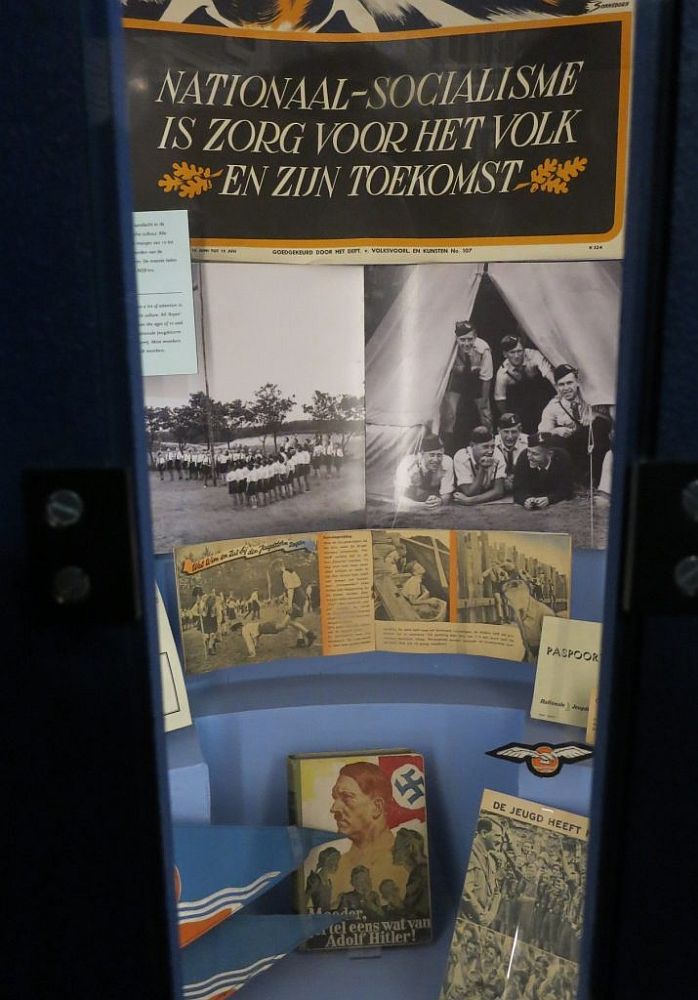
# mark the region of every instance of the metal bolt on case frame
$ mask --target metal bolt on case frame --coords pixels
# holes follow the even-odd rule
[[[674,571],[674,580],[679,590],[687,597],[695,597],[698,593],[698,557],[693,555],[682,558],[675,566]]]
[[[74,605],[82,603],[88,598],[91,590],[91,583],[89,575],[81,568],[76,566],[65,566],[56,572],[53,578],[52,594],[55,602],[60,605]]]
[[[46,523],[52,528],[61,529],[73,526],[79,522],[84,512],[84,504],[80,495],[73,490],[65,489],[60,489],[50,493],[45,506],[45,515]]]

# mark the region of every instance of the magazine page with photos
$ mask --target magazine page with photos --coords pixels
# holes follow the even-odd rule
[[[606,547],[612,466],[621,280],[620,262],[580,262],[501,263],[371,267],[365,268],[366,404],[366,477],[368,525],[372,527],[407,526],[570,533],[578,548]]]
[[[149,450],[151,502],[155,552],[166,552],[176,546],[232,538],[365,526],[364,432],[363,275],[360,267],[325,268],[223,263],[205,263],[191,267],[199,362],[197,374],[188,376],[153,376],[144,378],[146,438]]]
[[[375,650],[371,609],[370,539],[367,532],[342,532],[327,534],[287,535],[183,547],[175,551],[176,576],[185,670],[188,674],[201,674],[243,663],[262,663],[276,659],[291,659]]]
[[[536,663],[546,619],[569,617],[572,568],[572,549],[569,535],[526,532],[444,531],[397,529],[372,530],[373,548],[376,649],[401,652],[462,653]]]
[[[264,537],[181,547],[175,551],[176,577],[186,673],[199,674],[244,663],[369,651],[464,653],[535,663],[546,617],[569,617],[572,544],[568,536],[509,532],[442,532],[401,530],[353,531]]]

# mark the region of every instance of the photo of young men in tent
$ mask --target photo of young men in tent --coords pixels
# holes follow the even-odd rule
[[[621,277],[621,262],[499,263],[373,267],[365,268],[366,398],[366,477],[368,524],[373,527],[424,526],[455,528],[569,532],[578,548],[605,548],[611,476]]]
[[[395,531],[377,530],[372,532],[375,616],[377,621],[448,621],[450,575],[450,533],[436,531]]]

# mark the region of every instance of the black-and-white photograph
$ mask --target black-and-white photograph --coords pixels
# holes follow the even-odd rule
[[[198,374],[191,376],[155,376],[144,379],[146,430],[150,464],[151,499],[155,552],[163,552],[186,543],[304,531],[341,529],[365,526],[364,433],[363,275],[360,267],[333,267],[208,263],[193,266],[194,304],[197,335]]]
[[[457,533],[458,596],[457,601],[457,621],[467,623],[482,623],[501,626],[513,626],[519,631],[525,661],[537,663],[544,618],[555,616],[568,618],[570,607],[571,546],[569,535],[540,533],[467,531]]]
[[[459,915],[440,1000],[576,1000],[579,965],[488,928],[483,928]]]
[[[450,533],[445,531],[374,530],[372,534],[375,619],[381,621],[447,621],[449,609],[450,557]]]
[[[365,274],[366,392],[366,480],[368,524],[375,527],[428,524],[440,527],[571,533],[578,548],[606,548],[611,487],[621,280],[621,262],[599,261],[366,267]]]
[[[290,659],[321,655],[321,604],[316,540],[310,536],[303,538],[261,539],[248,542],[229,542],[178,549],[175,554],[176,572],[185,673],[200,674],[249,662],[259,663],[275,659]]]

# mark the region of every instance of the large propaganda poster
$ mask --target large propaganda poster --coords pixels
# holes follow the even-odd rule
[[[334,30],[262,30],[256,27],[226,27],[209,17],[208,24],[125,18],[135,208],[150,211],[187,207],[193,255],[199,259],[300,262],[389,262],[487,259],[618,258],[622,253],[630,51],[631,14],[617,11],[587,16],[467,24],[365,33]]]

